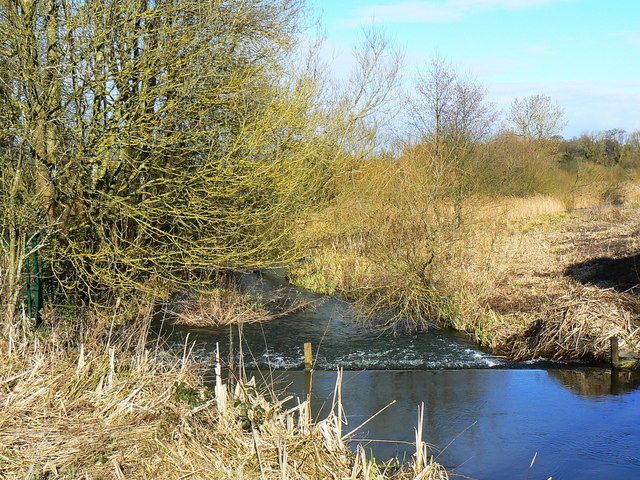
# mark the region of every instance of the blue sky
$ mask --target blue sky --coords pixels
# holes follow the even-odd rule
[[[640,0],[380,0],[309,0],[314,13],[321,18],[328,44],[337,57],[333,63],[335,70],[348,69],[349,51],[361,37],[363,28],[374,26],[385,32],[405,53],[405,65],[409,77],[435,54],[452,62],[460,72],[469,74],[486,87],[489,99],[505,110],[513,99],[541,93],[549,96],[564,109],[567,126],[563,133],[567,137],[613,128],[622,128],[629,132],[640,129]]]

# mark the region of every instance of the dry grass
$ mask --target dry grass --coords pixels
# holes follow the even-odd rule
[[[189,326],[210,327],[227,326],[233,324],[247,324],[251,323],[269,321],[308,307],[310,303],[298,298],[291,298],[285,295],[283,291],[270,292],[268,296],[260,295],[252,295],[242,292],[239,286],[234,283],[229,284],[202,292],[186,293],[186,299],[179,302],[179,311],[175,316],[175,323]]]
[[[45,331],[32,332],[26,323],[9,327],[0,340],[0,478],[51,479],[101,479],[105,478],[194,479],[230,478],[265,479],[347,478],[356,479],[447,479],[447,473],[437,464],[420,454],[412,465],[402,468],[379,465],[359,450],[354,454],[346,447],[342,431],[342,407],[336,401],[332,415],[319,422],[312,422],[307,402],[287,411],[280,403],[270,403],[248,382],[224,386],[218,365],[218,383],[213,391],[205,386],[199,373],[202,366],[191,363],[188,344],[181,358],[169,358],[147,347],[145,321],[136,329],[110,328],[109,319],[102,321],[94,319],[72,329],[53,324]],[[419,441],[417,450],[422,452],[425,446]]]
[[[608,341],[614,334],[623,339],[624,350],[640,352],[640,302],[636,294],[626,293],[604,285],[594,285],[566,273],[573,266],[604,257],[621,258],[636,254],[640,245],[637,226],[638,207],[628,206],[605,208],[569,214],[525,217],[512,221],[507,217],[477,230],[472,244],[476,247],[467,252],[465,268],[460,265],[452,272],[459,283],[455,286],[460,303],[466,307],[464,318],[456,327],[472,332],[479,341],[512,358],[525,359],[540,357],[559,359],[582,358],[592,356],[600,360],[607,359]]]
[[[306,235],[316,239],[309,258],[291,269],[291,278],[295,283],[322,293],[337,294],[365,303],[375,312],[384,311],[391,313],[392,321],[415,327],[449,326],[469,332],[478,342],[512,358],[527,359],[542,356],[557,359],[593,357],[603,361],[607,356],[609,338],[615,334],[623,340],[622,348],[630,355],[640,355],[640,319],[637,295],[610,289],[607,285],[592,285],[566,273],[569,268],[601,257],[624,258],[640,252],[639,208],[634,203],[619,207],[601,206],[587,210],[567,212],[563,200],[540,194],[530,198],[472,199],[465,208],[464,227],[451,236],[449,222],[444,229],[431,231],[436,235],[445,234],[444,240],[439,242],[428,238],[429,229],[418,226],[412,231],[412,222],[425,219],[411,212],[427,211],[418,198],[410,195],[403,200],[414,209],[402,209],[402,198],[383,204],[377,201],[349,204],[350,216],[340,215],[340,204],[334,207],[338,212],[326,211],[307,226]],[[582,194],[575,201],[581,206],[590,199]]]
[[[542,215],[547,215],[560,213],[566,210],[564,202],[562,200],[550,195],[536,195],[528,198],[514,197],[507,197],[498,199],[494,198],[479,198],[473,199],[471,207],[474,212],[474,218],[476,221],[487,220],[494,220],[498,218],[511,221],[519,219]]]

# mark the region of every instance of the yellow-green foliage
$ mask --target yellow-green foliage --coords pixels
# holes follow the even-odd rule
[[[96,301],[107,291],[113,298],[155,292],[161,282],[188,282],[190,268],[220,269],[264,266],[292,257],[290,233],[295,218],[322,187],[315,179],[316,173],[327,168],[318,158],[330,150],[317,123],[321,119],[313,110],[318,88],[311,72],[290,69],[289,57],[295,44],[302,5],[297,1],[206,1],[166,2],[41,0],[19,6],[4,2],[0,8],[1,80],[0,111],[1,147],[0,230],[3,250],[11,248],[9,273],[19,278],[27,252],[16,250],[36,233],[53,277],[69,291]],[[14,306],[17,281],[3,295]]]
[[[52,280],[69,292],[91,302],[171,291],[166,284],[196,284],[192,272],[259,268],[287,261],[297,255],[290,233],[309,207],[320,205],[335,194],[333,179],[342,172],[344,164],[367,155],[377,144],[377,129],[384,124],[399,65],[384,37],[370,32],[354,55],[356,67],[351,78],[343,85],[334,84],[323,72],[316,49],[304,54],[301,40],[304,25],[303,0],[189,0],[185,2],[121,0],[38,0],[20,6],[9,3],[0,4],[0,163],[0,237],[3,256],[9,260],[0,274],[9,319],[14,314],[26,257],[25,242],[36,234]]]

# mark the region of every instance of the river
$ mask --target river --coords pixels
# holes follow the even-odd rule
[[[278,275],[246,276],[245,287],[265,289],[287,288],[317,303],[314,307],[265,324],[246,325],[242,329],[242,352],[247,373],[273,388],[279,395],[290,394],[305,396],[305,374],[303,370],[303,344],[311,341],[314,351],[314,367],[311,397],[312,412],[320,418],[325,414],[334,388],[337,368],[344,368],[343,402],[348,421],[345,432],[355,428],[392,401],[396,402],[355,434],[356,442],[366,445],[380,461],[411,454],[418,406],[425,403],[424,438],[431,446],[430,453],[452,473],[482,480],[525,479],[532,458],[537,454],[529,479],[640,479],[640,380],[637,375],[580,363],[569,364],[545,361],[512,362],[481,350],[464,336],[455,332],[433,331],[414,334],[374,331],[360,327],[353,320],[354,312],[349,304],[333,298],[323,298],[287,287]],[[238,328],[192,328],[172,325],[170,319],[156,322],[156,331],[163,331],[168,346],[182,349],[188,334],[189,342],[195,342],[194,357],[201,360],[210,359],[218,342],[224,358],[228,358],[231,343],[234,363],[238,364]]]

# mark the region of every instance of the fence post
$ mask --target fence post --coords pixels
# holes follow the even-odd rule
[[[617,335],[610,338],[610,350],[611,362],[611,366],[615,369],[619,367],[619,358],[618,339]]]
[[[304,344],[304,355],[305,371],[310,371],[312,368],[312,347],[311,343],[308,342]]]
[[[31,242],[34,250],[32,255],[26,257],[25,268],[26,266],[26,290],[28,314],[30,320],[34,320],[37,326],[41,326],[41,311],[43,304],[42,292],[39,265],[39,254],[37,249],[38,241],[38,237],[36,234]],[[27,241],[26,249],[28,250],[29,246]]]
[[[312,356],[312,346],[310,342],[304,343],[304,352],[305,374],[305,393],[310,395],[312,388],[312,369],[313,365]]]
[[[33,245],[34,249],[33,258],[34,287],[35,318],[36,326],[40,326],[42,322],[41,313],[43,305],[41,282],[39,264],[39,251],[35,250],[38,244],[38,236],[36,235],[33,239]]]

